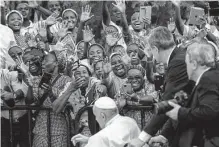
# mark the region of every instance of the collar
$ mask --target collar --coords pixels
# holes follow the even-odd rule
[[[196,87],[198,85],[203,74],[211,68],[208,68],[202,72],[199,76],[196,82]]]
[[[175,45],[173,48],[172,48],[167,60],[167,63],[166,63],[168,67],[169,59],[170,61],[170,56],[171,56],[173,52],[176,47]]]
[[[106,123],[105,127],[106,127],[113,123],[113,121],[120,117],[120,115],[118,114],[116,115]]]

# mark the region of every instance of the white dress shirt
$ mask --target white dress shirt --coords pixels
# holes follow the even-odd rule
[[[96,134],[90,137],[88,141],[88,144],[84,147],[123,147],[126,143],[135,138],[140,134],[140,130],[138,127],[137,123],[131,118],[123,116],[120,116],[119,114],[114,117],[106,124],[105,128],[100,131]]]

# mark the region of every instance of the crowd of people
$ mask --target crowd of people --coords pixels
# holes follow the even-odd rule
[[[93,12],[96,8],[87,3],[80,8],[80,13],[76,10],[66,1],[18,1],[14,2],[14,10],[9,6],[10,2],[1,1],[0,47],[1,75],[1,105],[10,109],[17,105],[52,108],[49,114],[44,110],[32,110],[33,128],[29,131],[30,125],[27,110],[13,110],[13,120],[10,121],[8,110],[1,110],[1,147],[8,147],[11,143],[11,135],[13,135],[13,146],[30,147],[30,134],[32,134],[31,147],[48,147],[48,118],[50,118],[50,142],[52,147],[68,147],[68,137],[72,137],[70,146],[77,145],[89,147],[136,147],[149,146],[188,147],[219,147],[219,70],[219,16],[211,16],[209,2],[203,2],[201,6],[194,3],[186,6],[179,1],[162,1],[158,2],[148,1],[136,3],[131,16],[127,16],[128,3],[123,0],[115,1],[98,1],[101,5],[101,24],[98,28],[86,23],[95,17]],[[171,6],[173,14],[166,23],[159,24],[157,19],[152,16],[158,5],[162,7]],[[84,129],[78,135],[74,129],[68,131],[67,117],[71,118],[70,124],[74,126],[78,112],[86,106],[94,106],[80,116],[80,127]],[[152,106],[157,111],[146,110],[143,118],[141,111],[133,110],[126,106]],[[205,13],[203,16],[196,14],[195,23],[191,23],[192,7]],[[151,17],[142,16],[141,8],[145,6],[152,8]],[[144,119],[145,127],[141,128],[142,119]],[[96,131],[93,130],[92,126],[97,126]],[[74,136],[68,136],[70,131]],[[14,134],[9,133],[11,128]],[[12,121],[12,129],[10,125]]]

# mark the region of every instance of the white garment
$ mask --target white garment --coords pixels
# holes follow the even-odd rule
[[[119,45],[123,46],[126,51],[127,47],[127,46],[125,42],[123,36],[117,43],[117,45]],[[109,25],[115,26],[119,31],[119,34],[122,34],[122,28],[115,24],[114,22],[110,21]],[[106,27],[107,27],[102,21],[103,29],[104,31]]]
[[[12,58],[8,55],[8,51],[10,47],[10,42],[13,41],[16,43],[13,31],[8,27],[4,25],[0,24],[0,56],[1,60],[0,60],[1,62],[4,61],[6,62],[6,65],[14,65],[15,63]]]
[[[1,82],[1,88],[0,86],[1,91],[5,91],[3,90],[5,86],[10,86],[13,91],[16,91],[20,89],[23,91],[25,97],[26,97],[28,89],[28,86],[23,82],[19,82],[18,79],[18,72],[16,71],[9,72],[7,69],[2,69],[0,70]],[[25,114],[26,114],[27,111],[25,110],[15,110],[17,111],[13,111],[13,117],[14,119],[18,119],[19,118]],[[2,111],[4,110],[1,111],[1,116],[7,119],[9,119],[9,111],[7,110]],[[21,99],[23,100],[15,101],[16,104],[14,105],[25,105],[25,99]],[[1,103],[2,105],[2,102]]]
[[[123,116],[121,116],[118,114],[107,123],[104,129],[103,129],[96,134],[90,137],[88,141],[88,144],[84,147],[122,147],[131,140],[135,138],[140,134],[140,130],[138,127],[137,123],[131,118]]]
[[[38,33],[38,31],[40,27],[40,25],[46,26],[45,21],[44,19],[43,21],[39,21],[35,23],[32,23],[32,21],[28,21],[30,22],[30,25],[27,27],[22,27],[20,31],[21,35],[24,36],[25,36],[25,32],[26,34],[27,32],[33,36],[31,37],[35,37]]]

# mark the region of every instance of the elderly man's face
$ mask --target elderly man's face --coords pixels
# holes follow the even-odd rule
[[[125,65],[121,58],[122,57],[118,55],[114,55],[111,60],[111,63],[112,69],[115,75],[119,77],[122,77],[126,74]]]
[[[132,69],[128,71],[128,82],[132,84],[131,85],[133,89],[135,92],[141,90],[143,88],[144,82],[144,78],[142,74],[142,72],[137,69]]]
[[[105,117],[104,113],[100,112],[100,110],[96,107],[94,105],[93,110],[93,112],[95,116],[96,120],[101,128],[103,129],[105,127],[106,121],[106,115]]]

